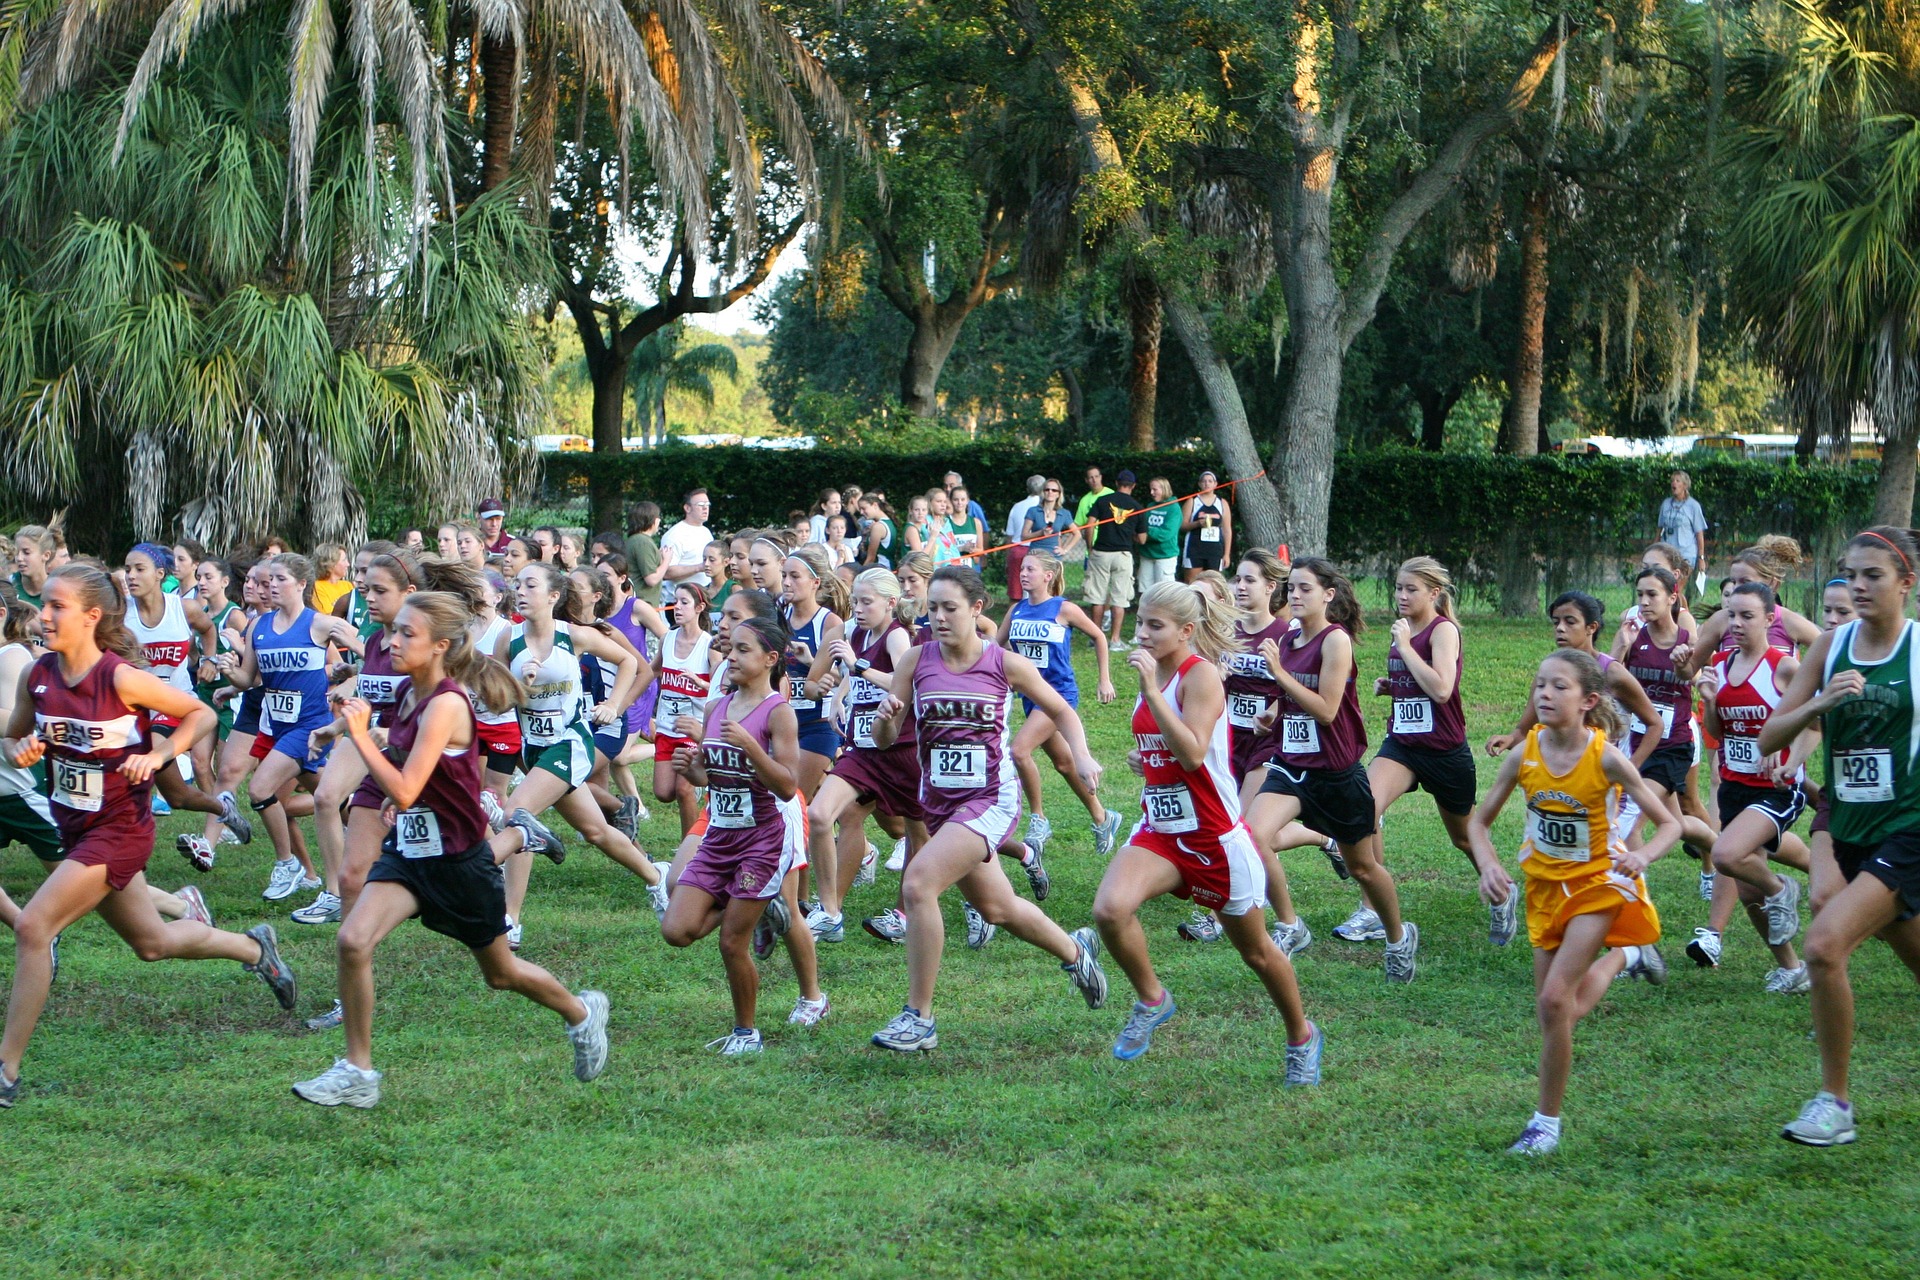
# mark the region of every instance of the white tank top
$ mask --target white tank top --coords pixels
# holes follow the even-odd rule
[[[654,730],[657,735],[676,736],[676,722],[680,717],[702,715],[711,685],[711,634],[700,632],[690,653],[684,658],[678,657],[679,634],[677,630],[663,637],[660,647],[660,690],[657,702]]]
[[[41,789],[40,783],[31,769],[16,766],[4,756],[0,756],[0,796],[37,796]],[[25,656],[26,662],[21,671],[31,668],[35,660],[32,651],[24,644],[13,642],[0,647],[0,654],[6,654],[17,650]],[[43,800],[36,808],[44,811],[45,807]],[[18,673],[13,678],[17,683]],[[49,811],[46,816],[51,820]]]
[[[470,689],[468,695],[478,722],[488,724],[511,724],[517,719],[518,711],[510,707],[503,711],[497,711],[486,706]],[[509,619],[497,615],[475,641],[477,649],[488,656],[494,655],[501,634],[513,625]]]
[[[148,627],[143,623],[138,602],[128,598],[124,622],[141,646],[144,660],[151,674],[183,690],[192,692],[192,679],[189,667],[193,638],[181,598],[172,594],[163,594],[162,618],[154,627]]]

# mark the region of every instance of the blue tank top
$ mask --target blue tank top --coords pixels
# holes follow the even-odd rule
[[[1033,663],[1047,683],[1071,702],[1077,698],[1077,682],[1071,659],[1071,628],[1058,619],[1065,601],[1064,597],[1056,596],[1040,604],[1029,603],[1024,597],[1015,601],[1010,612],[1008,646]]]
[[[314,728],[332,719],[327,702],[326,647],[313,642],[311,636],[316,613],[307,607],[292,626],[277,634],[273,628],[279,614],[270,613],[254,622],[250,639],[264,692],[261,705],[261,731],[273,737],[294,728]]]
[[[821,721],[825,714],[820,699],[809,698],[804,685],[811,666],[811,662],[801,662],[789,655],[786,665],[788,678],[787,699],[795,713],[799,728],[803,731],[810,725]],[[793,642],[806,645],[816,656],[821,648],[821,634],[829,610],[820,605],[809,622],[802,626],[792,626],[789,613],[789,622]]]

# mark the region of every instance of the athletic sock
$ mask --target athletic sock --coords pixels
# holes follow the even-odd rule
[[[1559,1116],[1547,1116],[1535,1111],[1529,1127],[1537,1127],[1556,1139],[1560,1137],[1562,1120]]]
[[[1298,1041],[1288,1040],[1289,1047],[1299,1047],[1310,1043],[1318,1029],[1316,1025],[1309,1021],[1309,1030],[1307,1036],[1303,1039]]]
[[[1620,949],[1626,963],[1625,967],[1630,970],[1639,965],[1641,961],[1641,948],[1635,944]]]

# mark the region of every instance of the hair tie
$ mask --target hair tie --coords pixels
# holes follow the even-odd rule
[[[173,570],[174,560],[172,553],[169,549],[150,542],[142,542],[135,545],[130,552],[146,555],[162,575],[170,574]]]
[[[790,551],[785,558],[790,561],[798,561],[806,571],[818,581],[822,580],[820,575],[805,557],[801,556],[795,551]]]
[[[1865,530],[1862,535],[1876,538],[1886,544],[1899,558],[1904,570],[1909,574],[1913,572],[1908,558],[1897,545],[1884,535],[1872,530]]]
[[[1823,589],[1838,586],[1851,586],[1849,580],[1840,577],[1836,577],[1828,580],[1824,585]]]

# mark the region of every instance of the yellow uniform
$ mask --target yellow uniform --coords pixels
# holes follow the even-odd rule
[[[1554,774],[1541,757],[1539,742],[1544,726],[1535,726],[1526,736],[1517,781],[1527,804],[1526,837],[1520,858],[1525,875],[1528,931],[1533,947],[1551,950],[1560,947],[1568,921],[1579,915],[1618,909],[1605,944],[1614,947],[1655,943],[1660,936],[1660,923],[1643,878],[1623,876],[1614,869],[1613,857],[1625,849],[1612,838],[1620,797],[1619,788],[1607,778],[1602,761],[1608,744],[1604,734],[1591,730],[1586,750],[1567,774]]]

